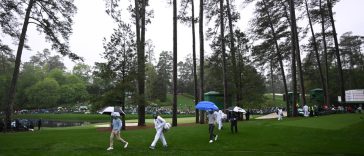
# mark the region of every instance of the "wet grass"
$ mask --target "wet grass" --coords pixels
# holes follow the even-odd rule
[[[216,132],[219,134],[219,140],[211,144],[208,143],[208,125],[198,125],[173,127],[170,131],[165,134],[169,147],[164,150],[158,142],[157,147],[154,151],[147,149],[154,138],[155,129],[147,129],[127,131],[122,132],[122,137],[126,139],[129,143],[128,149],[122,149],[121,143],[115,142],[115,146],[113,151],[106,151],[108,144],[109,132],[101,132],[92,126],[65,128],[47,128],[41,131],[0,134],[0,155],[189,155],[281,155],[304,155],[363,155],[364,137],[364,114],[339,114],[327,116],[308,118],[286,118],[282,121],[273,120],[260,120],[242,121],[238,123],[239,131],[237,134],[230,133],[229,124],[225,122],[223,131]]]

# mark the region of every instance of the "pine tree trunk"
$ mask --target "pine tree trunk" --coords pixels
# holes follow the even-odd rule
[[[126,100],[125,95],[125,90],[123,87],[121,95],[121,108],[124,112],[125,110],[125,98]],[[123,124],[122,129],[122,130],[126,130],[125,114],[121,114],[122,120],[122,126]],[[124,77],[123,80],[124,81]],[[124,83],[126,82],[122,82]]]
[[[192,16],[191,22],[192,26],[192,40],[193,58],[193,67],[194,85],[194,100],[195,106],[199,100],[198,95],[198,85],[197,81],[198,81],[197,77],[196,62],[196,56],[195,33],[195,23],[194,6],[194,0],[191,0]],[[195,109],[196,123],[200,122],[199,121],[199,110],[197,109]]]
[[[332,4],[330,0],[327,0],[328,7],[330,20],[332,26],[333,34],[334,39],[335,51],[337,62],[339,74],[340,85],[341,97],[341,102],[344,103],[346,102],[345,95],[345,82],[344,82],[342,66],[341,61],[339,48],[337,36],[335,25],[335,22],[333,16],[332,8]]]
[[[322,70],[320,59],[320,55],[319,55],[317,43],[316,38],[312,24],[312,23],[309,10],[307,0],[305,0],[306,10],[309,22],[310,27],[313,40],[314,49],[317,62],[317,63],[319,70],[320,78],[322,86],[324,93],[324,97],[326,97],[326,91],[325,82]]]
[[[270,14],[267,7],[265,0],[263,0],[264,7],[267,8],[267,13],[266,11],[268,18],[269,22],[269,26],[272,32],[273,39],[275,42],[275,46],[278,59],[279,65],[280,63],[281,72],[283,80],[285,91],[286,98],[287,96],[288,98],[288,89],[285,74],[284,68],[282,55],[280,50],[278,42],[275,31],[271,18]],[[286,99],[286,103],[287,111],[290,112],[290,104],[288,99],[287,97]],[[289,113],[288,114],[290,117]]]
[[[291,60],[292,66],[292,70],[291,68],[292,76],[292,86],[293,96],[292,94],[293,99],[292,103],[293,107],[293,116],[297,116],[297,88],[296,69],[296,55],[297,55],[296,51],[297,45],[296,43],[298,39],[297,30],[295,13],[294,0],[289,0],[290,9],[291,21],[291,30],[292,36],[291,34],[292,40],[292,62]]]
[[[324,50],[325,73],[326,79],[325,78],[326,95],[325,99],[326,105],[330,105],[330,98],[329,83],[328,70],[329,72],[328,61],[327,46],[326,41],[325,24],[324,11],[322,6],[322,2],[323,1],[319,0],[321,20],[322,37]]]
[[[223,68],[223,76],[224,94],[224,110],[228,109],[227,108],[228,91],[227,82],[226,62],[225,46],[224,29],[224,13],[223,0],[220,0],[220,27],[221,35],[220,33],[221,47],[222,52]]]
[[[301,94],[301,101],[302,105],[308,104],[306,103],[305,92],[304,81],[303,77],[303,73],[301,59],[300,55],[299,40],[297,38],[296,42],[296,45],[297,59],[296,59],[297,61],[299,77],[300,84]],[[298,38],[298,34],[298,33],[296,33],[297,36],[295,37]]]
[[[30,0],[28,6],[26,10],[26,14],[25,16],[21,34],[19,42],[16,56],[15,65],[11,82],[8,93],[7,98],[5,101],[6,105],[5,114],[5,131],[7,131],[7,128],[10,127],[13,109],[13,107],[15,99],[16,86],[19,74],[21,61],[22,51],[23,51],[24,43],[26,39],[26,35],[30,17],[30,13],[33,6],[35,2],[34,0]]]
[[[199,17],[199,30],[200,48],[200,100],[203,101],[204,101],[204,46],[203,21],[203,12],[204,0],[200,0]],[[201,111],[200,114],[200,124],[202,124],[205,122],[204,119],[204,111]]]
[[[239,77],[236,67],[236,52],[234,34],[232,22],[231,12],[229,0],[226,0],[227,6],[228,20],[229,24],[230,38],[230,46],[231,56],[232,64],[233,78],[235,86],[236,98],[236,105],[239,105],[241,99],[240,94],[239,84],[238,79],[238,75]],[[241,103],[240,107],[243,107]]]
[[[145,10],[146,4],[145,0],[142,1],[141,14],[141,23],[140,42],[138,45],[139,48],[138,53],[138,126],[145,126],[145,97],[144,93],[145,89],[144,79],[145,79],[145,60],[144,56],[145,52],[144,53],[145,39]]]
[[[126,51],[126,44],[124,39],[123,48],[123,55],[122,72],[122,80],[121,84],[122,82],[121,95],[121,107],[124,112],[125,110],[125,86],[124,88],[125,83],[126,73],[126,62],[125,64],[127,58]],[[122,129],[125,130],[126,130],[125,118],[125,114],[122,114],[122,126],[123,124]]]
[[[270,63],[270,68],[271,82],[272,95],[273,99],[273,105],[275,105],[275,90],[274,83],[273,68],[273,60],[271,60]]]
[[[290,116],[294,116],[293,114],[294,104],[292,103],[290,103],[290,99],[288,97],[288,86],[286,82],[285,76],[283,76],[284,85],[285,89],[286,101],[287,112],[287,116],[292,117]],[[284,15],[287,19],[289,26],[292,27],[292,26],[289,15],[288,14],[287,5],[286,7],[285,3],[282,3],[285,11]],[[284,75],[284,71],[282,70],[284,70],[283,63],[281,56],[282,55],[278,55],[279,58],[280,56],[280,66],[282,73],[282,75]],[[291,37],[293,37],[292,32],[291,30]],[[293,79],[296,80],[296,79],[297,78]],[[293,48],[292,51],[293,53]],[[290,3],[289,1],[288,3]]]
[[[177,3],[176,1],[178,0],[173,0],[173,111],[172,126],[177,126]]]
[[[300,50],[298,34],[297,29],[296,18],[292,19],[292,23],[294,26],[295,27],[294,32],[296,51],[297,54],[296,55],[297,58],[296,59],[298,67],[299,79],[300,83],[301,95],[301,101],[302,105],[306,105],[305,89],[303,75],[302,65],[301,61]],[[293,9],[291,13],[295,18],[294,2],[292,5]]]

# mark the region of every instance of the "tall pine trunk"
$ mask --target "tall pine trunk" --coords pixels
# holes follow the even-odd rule
[[[285,96],[287,111],[287,116],[293,116],[293,111],[294,107],[292,103],[290,103],[290,100],[288,96],[288,86],[286,82],[285,76],[283,76],[284,86],[285,88],[285,92],[286,98]],[[288,12],[287,7],[284,2],[283,4],[282,2],[284,9],[284,15],[287,19],[289,26],[292,27],[292,26]],[[282,73],[282,75],[284,75],[284,70],[282,58],[278,60],[282,60],[280,62],[280,66]],[[291,37],[293,37],[292,32],[291,30]],[[278,57],[281,57],[281,55],[278,55]],[[290,3],[289,1],[288,3]],[[296,81],[296,78],[295,79]]]
[[[275,87],[274,83],[273,68],[273,58],[270,62],[270,68],[271,82],[272,95],[273,99],[273,105],[275,105]]]
[[[225,46],[224,29],[224,13],[223,0],[220,0],[220,31],[221,49],[222,53],[223,67],[223,77],[224,95],[224,110],[228,109],[227,108],[228,89],[227,84],[227,79],[226,62]]]
[[[230,46],[231,56],[232,64],[233,78],[235,86],[236,98],[236,105],[239,105],[241,99],[240,95],[239,80],[238,75],[239,77],[236,67],[236,53],[235,42],[233,30],[232,19],[230,5],[229,0],[226,0],[227,6],[227,10],[229,26],[230,36]],[[243,107],[241,104],[240,107]]]
[[[193,67],[194,85],[194,98],[195,106],[199,100],[198,95],[198,85],[197,81],[198,81],[197,77],[196,62],[196,56],[195,33],[195,23],[194,6],[194,0],[191,0],[191,6],[192,16],[191,20],[192,28],[192,40],[193,58]],[[196,123],[200,122],[199,121],[199,110],[197,109],[195,109]]]
[[[295,35],[294,34],[295,39],[296,53],[297,53],[296,56],[297,57],[296,59],[298,67],[299,79],[300,83],[301,99],[301,103],[304,105],[306,105],[305,89],[303,75],[305,73],[303,73],[301,60],[300,49],[298,33],[296,21],[296,18],[292,19],[292,25],[294,25],[295,29],[293,30]],[[294,10],[291,10],[294,17],[296,17],[295,14],[295,6],[294,1],[292,5],[293,9]]]
[[[20,69],[21,59],[23,49],[26,38],[26,35],[30,17],[30,13],[32,8],[35,3],[35,1],[34,0],[30,0],[28,6],[26,10],[26,14],[25,16],[21,34],[19,42],[16,56],[15,65],[11,82],[8,93],[7,98],[5,101],[6,105],[5,114],[5,131],[7,131],[7,128],[10,127],[13,109],[13,107],[15,99],[16,86],[19,74]]]
[[[126,71],[126,63],[127,59],[126,50],[126,44],[124,39],[123,50],[123,55],[122,72],[122,80],[121,84],[122,83],[120,103],[121,101],[121,107],[124,112],[125,112],[125,98],[126,100],[125,94],[125,90],[126,92],[124,85],[125,87]],[[122,129],[125,130],[126,130],[125,118],[125,114],[122,114],[122,126],[123,124]]]
[[[176,1],[178,0],[173,0],[173,111],[172,126],[177,126],[177,3]]]
[[[240,94],[239,96],[241,100],[242,96],[242,75],[244,66],[243,59],[243,51],[241,47],[241,38],[239,37],[236,39],[238,40],[237,45],[237,50],[236,50],[238,58],[237,66],[238,78],[238,88],[236,89],[240,90]]]
[[[325,78],[326,95],[325,99],[326,105],[330,105],[330,98],[329,83],[328,70],[329,72],[328,62],[327,45],[326,41],[325,24],[324,10],[322,6],[322,2],[323,1],[319,0],[320,10],[321,21],[322,37],[323,44],[324,50],[324,54],[325,70],[325,74],[326,80]]]
[[[324,93],[324,97],[326,97],[326,91],[325,82],[323,74],[320,60],[320,56],[318,50],[317,42],[313,27],[311,19],[309,10],[307,0],[305,0],[306,10],[309,22],[310,27],[313,40],[313,44],[316,58],[318,67],[319,69],[320,78],[322,86]]]
[[[123,86],[123,89],[121,90],[122,92],[120,100],[121,98],[121,108],[125,113],[125,98],[126,100],[125,94],[125,90]],[[122,126],[123,124],[122,129],[122,130],[126,130],[125,118],[125,114],[122,113],[121,115],[122,119]],[[123,77],[123,84],[124,82],[125,84],[124,80],[125,81]]]
[[[204,101],[204,42],[203,25],[203,13],[204,9],[203,8],[204,4],[204,0],[200,0],[199,15],[199,30],[200,48],[200,100],[203,101]],[[200,116],[200,124],[202,124],[205,122],[204,119],[204,111],[201,111]]]
[[[297,59],[296,59],[297,61],[299,77],[300,84],[301,98],[301,103],[304,105],[308,104],[306,103],[305,90],[303,75],[304,73],[303,74],[301,59],[300,54],[300,50],[298,37],[298,33],[296,33],[297,37],[296,35],[297,40],[296,41],[296,45]]]
[[[145,76],[145,63],[144,58],[145,34],[145,2],[146,4],[145,0],[143,0],[142,3],[141,11],[141,15],[139,16],[139,13],[136,14],[137,40],[138,42],[138,31],[140,32],[139,43],[137,49],[138,47],[138,55],[137,53],[138,59],[137,58],[138,63],[138,126],[145,126],[145,94],[144,96],[145,86],[144,82]],[[139,11],[139,6],[138,2],[134,2],[136,3],[136,11]],[[137,29],[140,27],[139,24],[139,18],[140,16],[141,18],[141,29]]]
[[[345,83],[343,77],[343,73],[341,61],[339,48],[337,36],[335,25],[335,22],[333,17],[332,6],[332,2],[329,0],[327,0],[329,14],[330,20],[332,26],[333,34],[334,39],[335,51],[337,62],[339,74],[340,86],[341,98],[341,102],[344,103],[346,102],[345,95]]]
[[[266,4],[265,0],[263,0],[264,7],[266,8],[266,12],[268,17],[269,22],[269,26],[272,32],[272,34],[275,45],[277,55],[279,64],[280,64],[280,68],[283,80],[285,91],[286,98],[288,94],[288,89],[286,79],[284,68],[282,55],[280,50],[278,42],[277,37],[272,21],[268,8]],[[288,111],[290,107],[289,105],[289,101],[287,97],[286,99],[286,103],[287,111]]]
[[[297,53],[296,52],[298,37],[297,33],[296,18],[295,13],[294,0],[289,0],[291,21],[291,31],[292,53],[292,62],[291,60],[292,66],[292,70],[291,68],[292,76],[292,86],[293,96],[292,94],[293,99],[292,103],[293,107],[293,116],[297,116],[297,88],[296,69],[296,57]]]

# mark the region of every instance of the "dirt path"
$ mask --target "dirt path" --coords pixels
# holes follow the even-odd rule
[[[270,113],[272,114],[267,114],[267,115],[256,118],[257,119],[269,119],[278,118],[277,114],[275,113]],[[287,112],[285,111],[283,111],[284,116],[287,116]]]

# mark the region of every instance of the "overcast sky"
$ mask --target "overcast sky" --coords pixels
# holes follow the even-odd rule
[[[85,63],[93,67],[94,62],[102,62],[103,60],[100,55],[103,52],[102,41],[104,37],[108,38],[112,33],[113,29],[115,26],[112,19],[105,13],[105,5],[104,0],[75,0],[78,11],[74,18],[73,33],[70,39],[70,46],[72,51],[85,59]],[[155,47],[155,57],[158,58],[160,52],[165,50],[168,51],[172,51],[172,31],[172,7],[167,4],[168,0],[151,0],[149,8],[153,8],[154,12],[154,17],[151,24],[147,26],[146,38],[152,40]],[[351,31],[356,35],[364,35],[364,21],[363,17],[364,13],[364,0],[341,0],[333,9],[336,13],[335,17],[336,23],[336,28],[339,36],[345,32]],[[192,53],[191,29],[185,25],[178,23],[178,60],[183,60],[187,55]],[[23,62],[28,61],[30,56],[34,55],[37,51],[41,51],[45,48],[50,48],[49,44],[46,44],[43,36],[41,35],[31,26],[28,30],[28,43],[31,47],[31,51],[25,50],[22,57]],[[244,8],[239,5],[238,8],[242,18],[237,25],[240,29],[245,30],[248,28],[248,21],[250,20],[253,9],[253,5]],[[63,58],[64,62],[69,70],[73,67],[74,63],[67,58]],[[130,19],[130,14],[124,9],[124,19]],[[198,1],[195,5],[195,15],[198,15]],[[209,45],[205,42],[207,55],[210,52]],[[198,42],[198,25],[196,25],[196,38]],[[130,3],[126,0],[120,0],[123,2]],[[198,43],[197,41],[196,49],[198,50]]]

